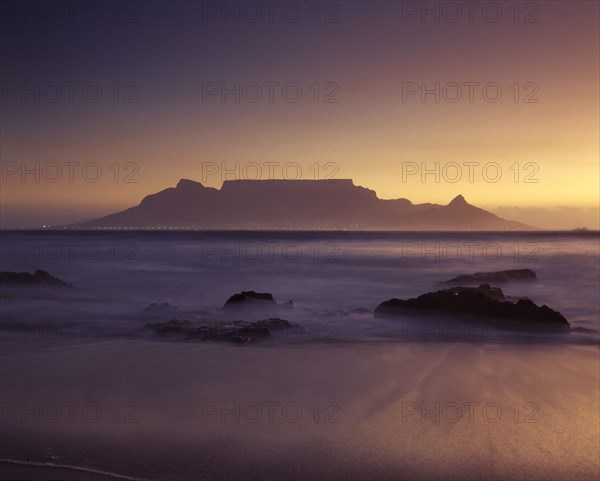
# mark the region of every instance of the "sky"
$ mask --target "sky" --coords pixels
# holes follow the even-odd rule
[[[6,228],[78,222],[137,205],[144,196],[175,185],[181,177],[219,188],[224,180],[247,178],[352,178],[356,184],[375,190],[380,198],[407,198],[415,203],[430,202],[445,204],[460,193],[471,203],[511,219],[550,229],[599,226],[599,1],[480,2],[354,1],[159,2],[155,1],[94,2],[18,1],[2,2],[0,40],[0,161],[1,165],[0,226]]]

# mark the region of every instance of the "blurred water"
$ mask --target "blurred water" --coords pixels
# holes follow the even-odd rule
[[[1,289],[2,339],[0,354],[0,479],[98,479],[97,471],[119,473],[139,479],[382,480],[598,480],[599,438],[598,335],[586,334],[497,338],[493,331],[469,344],[463,332],[457,343],[450,334],[421,336],[403,329],[399,321],[373,318],[372,309],[386,298],[417,296],[432,289],[435,283],[460,274],[526,267],[536,271],[540,282],[502,286],[508,295],[525,295],[562,312],[574,326],[599,329],[599,240],[597,234],[556,233],[498,234],[146,232],[2,232],[2,270],[31,272],[39,268],[75,285],[76,289]],[[300,338],[291,333],[268,344],[238,345],[190,342],[157,342],[147,339],[143,309],[152,302],[168,302],[178,307],[177,318],[222,319],[219,309],[230,295],[242,290],[268,291],[280,302],[295,300],[294,308],[276,314],[306,327]],[[61,472],[46,463],[89,470]],[[500,419],[486,415],[488,405],[503,412]],[[456,421],[455,406],[462,408],[460,419]],[[473,419],[466,406],[476,406]],[[276,405],[273,419],[266,411]],[[254,420],[257,405],[262,417]],[[3,458],[23,464],[5,464]]]
[[[152,302],[167,302],[179,308],[179,317],[214,317],[230,295],[245,290],[273,293],[278,303],[293,299],[295,307],[279,316],[306,325],[328,322],[338,337],[369,338],[387,333],[389,323],[374,319],[370,312],[381,302],[393,297],[407,298],[431,291],[435,283],[460,274],[529,267],[537,272],[539,282],[503,285],[507,295],[530,297],[537,304],[546,304],[564,314],[573,325],[595,329],[600,327],[600,293],[599,237],[597,233],[335,233],[257,232],[46,232],[3,231],[1,243],[2,270],[31,272],[39,268],[75,285],[77,289],[17,298],[3,295],[2,305],[3,321],[24,324],[35,322],[141,322],[143,309]]]

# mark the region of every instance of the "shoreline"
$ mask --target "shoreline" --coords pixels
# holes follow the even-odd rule
[[[501,345],[358,343],[243,349],[236,346],[143,342],[131,345],[107,342],[52,350],[27,350],[2,357],[0,381],[4,395],[3,457],[22,459],[25,455],[39,463],[49,448],[59,464],[72,465],[84,464],[138,479],[190,480],[200,471],[211,479],[324,480],[476,480],[480,479],[593,480],[600,471],[599,452],[600,403],[598,395],[600,349],[596,346],[513,346]],[[56,423],[57,405],[63,414]],[[103,416],[92,420],[99,407]],[[66,406],[75,406],[70,418]],[[456,420],[457,405],[462,415]]]

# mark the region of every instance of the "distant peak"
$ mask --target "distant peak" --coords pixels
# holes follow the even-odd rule
[[[469,205],[465,199],[462,195],[458,195],[447,205],[450,206],[458,206]]]
[[[181,189],[179,188],[194,187],[205,187],[199,182],[193,181],[189,179],[181,178],[183,179],[180,179],[176,187],[176,188]]]

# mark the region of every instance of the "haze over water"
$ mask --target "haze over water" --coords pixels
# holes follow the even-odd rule
[[[599,330],[598,237],[595,233],[510,233],[502,234],[151,232],[3,232],[2,253],[3,269],[30,272],[39,268],[75,285],[74,290],[23,297],[3,286],[1,379],[3,410],[2,457],[81,467],[147,479],[302,479],[482,479],[596,479],[598,472],[598,335],[589,332],[547,336],[518,334],[490,329],[471,337],[470,331],[432,327],[436,320],[406,322],[374,318],[371,310],[384,299],[413,297],[432,290],[435,283],[461,274],[515,268],[535,269],[539,282],[503,285],[506,295],[525,296],[562,312],[573,326]],[[152,302],[168,302],[179,309],[170,319],[231,319],[219,310],[230,295],[243,290],[272,292],[277,302],[294,300],[294,309],[276,314],[305,327],[303,331],[288,331],[251,346],[154,337],[144,327],[150,320],[142,310]],[[253,312],[232,317],[249,320],[262,318]],[[3,463],[8,471],[25,467]],[[101,476],[78,472],[77,476]]]
[[[435,284],[461,274],[525,268],[536,270],[539,282],[504,286],[507,295],[529,297],[539,304],[546,304],[564,313],[569,321],[582,327],[598,328],[598,237],[596,233],[347,233],[180,232],[4,232],[2,244],[3,269],[13,271],[44,270],[77,286],[76,292],[67,294],[75,301],[58,305],[60,317],[66,321],[73,310],[73,321],[99,317],[105,312],[110,316],[134,315],[150,304],[167,302],[185,311],[217,311],[233,293],[244,291],[272,292],[278,302],[293,300],[296,308],[289,314],[299,321],[338,310],[372,309],[383,300],[393,297],[409,298],[432,290]],[[362,322],[341,322],[342,329],[354,330]],[[45,308],[38,316],[50,316],[53,311]],[[28,300],[23,302],[31,310],[32,304]]]

